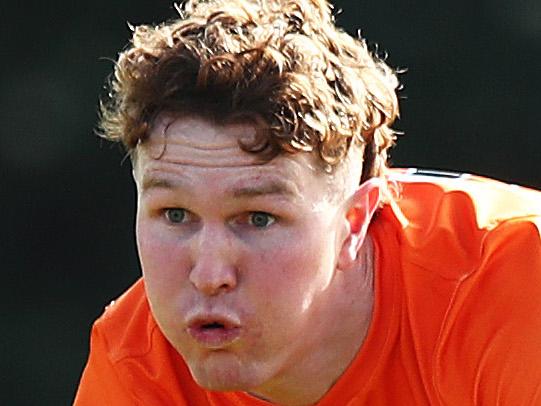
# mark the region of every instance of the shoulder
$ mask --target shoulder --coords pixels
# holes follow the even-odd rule
[[[98,334],[105,343],[108,351],[110,360],[115,362],[127,357],[136,357],[149,352],[152,344],[152,336],[158,328],[151,314],[146,295],[143,280],[140,279],[127,290],[122,295],[105,307],[104,313],[98,318],[94,324],[94,334]]]
[[[410,169],[391,171],[390,181],[395,183],[400,191],[400,196],[393,208],[394,213],[402,218],[401,244],[405,261],[416,264],[427,269],[433,269],[445,278],[459,280],[480,267],[490,254],[512,240],[521,241],[514,256],[541,244],[541,192],[526,188],[472,175],[444,172]]]
[[[440,397],[450,404],[463,404],[466,399],[476,404],[536,404],[539,400],[537,390],[541,385],[541,300],[541,192],[472,175],[427,173],[411,171],[402,171],[392,174],[403,192],[397,207],[408,221],[402,231],[402,257],[405,270],[404,281],[412,289],[432,289],[438,293],[447,292],[446,305],[441,307],[442,322],[435,338],[436,346],[431,356],[435,368],[433,378]],[[438,278],[420,278],[428,272]]]
[[[413,169],[397,169],[391,170],[389,178],[390,182],[396,184],[401,193],[399,201],[402,209],[408,212],[409,217],[415,219],[420,215],[433,213],[444,204],[450,205],[454,210],[451,214],[456,213],[461,210],[473,209],[477,226],[481,229],[492,228],[502,222],[511,219],[526,219],[530,217],[537,227],[541,228],[536,217],[541,216],[541,191],[536,190],[483,177],[469,174],[433,170]],[[414,210],[420,206],[424,209],[422,213]]]
[[[165,404],[170,405],[204,404],[205,392],[198,388],[182,358],[173,348],[162,334],[151,314],[145,293],[143,281],[139,280],[122,295],[108,306],[101,317],[95,322],[92,332],[90,355],[82,377],[75,404],[80,405],[96,404],[133,405],[160,405]]]

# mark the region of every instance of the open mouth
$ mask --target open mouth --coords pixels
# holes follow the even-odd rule
[[[228,346],[239,338],[241,331],[239,324],[232,320],[225,318],[215,317],[194,318],[188,325],[187,333],[199,344],[208,348],[222,348]]]
[[[217,322],[212,322],[210,323],[206,323],[201,326],[202,329],[206,329],[210,330],[217,329],[222,329],[226,327],[221,323]]]

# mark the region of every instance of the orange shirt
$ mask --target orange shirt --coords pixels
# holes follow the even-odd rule
[[[397,204],[383,208],[371,224],[370,234],[375,244],[375,302],[372,324],[362,348],[346,371],[318,404],[322,406],[339,405],[541,405],[541,193],[476,177],[448,177],[412,176],[406,171],[395,171],[394,175],[402,190],[402,197]],[[109,306],[93,327],[89,360],[83,374],[75,402],[75,406],[98,405],[130,406],[139,405],[269,405],[242,392],[209,392],[196,385],[181,357],[164,338],[151,315],[145,295],[143,281],[139,280],[113,304]]]

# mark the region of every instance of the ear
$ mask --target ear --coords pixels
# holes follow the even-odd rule
[[[365,239],[368,228],[372,218],[381,201],[382,180],[378,178],[373,178],[360,185],[358,189],[349,200],[345,218],[347,233],[341,247],[338,259],[338,268],[344,270],[350,269],[355,264],[358,254]]]

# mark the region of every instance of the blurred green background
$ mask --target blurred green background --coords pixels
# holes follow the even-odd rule
[[[0,209],[1,228],[0,261],[2,268],[2,367],[0,395],[1,405],[70,405],[87,355],[90,325],[107,303],[121,293],[139,274],[133,235],[134,188],[130,180],[130,167],[118,146],[106,144],[93,135],[98,99],[117,53],[129,39],[128,21],[133,24],[158,22],[176,15],[170,1],[95,0],[91,2],[14,2],[2,6],[0,84]],[[409,69],[402,77],[402,118],[397,127],[405,133],[392,155],[394,165],[442,168],[482,174],[515,183],[541,188],[541,167],[539,95],[541,88],[541,2],[537,0],[456,0],[404,2],[338,0],[335,5],[343,10],[337,22],[353,34],[360,28],[370,44],[378,44],[381,53],[388,52],[391,66]]]

